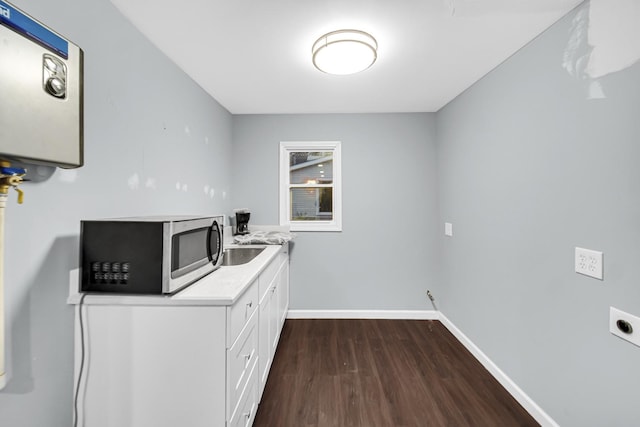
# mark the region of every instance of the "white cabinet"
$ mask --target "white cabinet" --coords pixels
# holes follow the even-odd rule
[[[245,392],[242,396],[237,409],[229,421],[228,426],[233,427],[248,427],[252,425],[256,414],[259,400],[257,387],[258,388],[259,384],[257,376],[258,372],[257,364],[254,363]]]
[[[260,314],[259,337],[259,396],[261,397],[265,387],[271,365],[273,360],[288,307],[289,296],[288,289],[288,252],[285,247],[268,269],[263,272],[260,277]]]
[[[199,427],[252,426],[288,306],[288,252],[286,243],[245,290],[229,305],[184,304],[171,305],[171,297],[156,305],[137,304],[135,298],[128,297],[125,304],[110,304],[90,303],[83,307],[86,360],[79,396],[79,425],[86,427],[171,427],[180,426]],[[76,379],[79,371],[81,352],[78,317],[76,312]]]
[[[246,411],[246,407],[257,407],[257,399],[255,375],[253,373],[256,369],[258,358],[258,311],[254,310],[242,331],[232,346],[227,352],[227,409],[228,419],[238,419],[238,411]],[[252,420],[255,415],[255,411],[250,411],[248,420]]]
[[[271,364],[270,337],[269,331],[271,310],[272,292],[268,290],[263,297],[260,303],[259,328],[259,360],[258,364],[259,368],[258,372],[259,382],[259,395],[261,398],[264,388]]]
[[[277,292],[278,292],[277,273],[272,277],[265,276],[264,279],[268,279],[269,285],[262,296],[260,304],[259,352],[260,354],[259,367],[259,395],[261,396],[265,386],[274,353],[272,349],[273,343],[276,337],[277,301],[278,303]],[[261,276],[261,282],[264,277]]]
[[[84,373],[79,395],[79,425],[86,427],[171,427],[179,426],[206,427],[225,425],[225,373],[226,369],[225,326],[226,307],[197,307],[179,306],[88,305],[83,307],[86,349]],[[76,379],[81,351],[78,331],[76,337]]]
[[[279,324],[278,329],[280,332],[286,319],[289,306],[289,261],[288,252],[284,252],[282,259],[282,264],[279,275],[278,307]]]

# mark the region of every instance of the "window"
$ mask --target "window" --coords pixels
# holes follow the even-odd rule
[[[292,231],[341,231],[342,227],[341,214],[341,175],[340,142],[336,141],[327,142],[280,142],[280,225],[290,225]]]

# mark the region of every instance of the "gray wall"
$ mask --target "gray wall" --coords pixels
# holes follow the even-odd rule
[[[632,268],[640,257],[640,203],[638,199],[640,144],[640,65],[600,78],[604,99],[587,99],[592,81],[563,67],[569,59],[576,68],[581,62],[567,53],[586,8],[566,18],[436,114],[402,114],[231,116],[154,48],[105,0],[53,2],[41,0],[14,0],[16,4],[84,47],[86,55],[86,167],[73,171],[58,170],[46,182],[25,184],[26,203],[18,207],[13,196],[7,212],[6,288],[9,384],[0,394],[0,426],[67,426],[71,424],[73,309],[66,304],[69,270],[77,267],[78,225],[80,218],[169,213],[229,213],[232,207],[250,207],[254,224],[278,223],[278,142],[285,140],[339,140],[343,142],[343,233],[299,233],[292,250],[291,309],[430,309],[423,292],[431,288],[443,312],[562,426],[640,425],[633,387],[640,379],[637,348],[608,334],[609,305],[640,315],[638,275]],[[605,252],[605,278],[602,282],[572,273],[574,245]],[[443,237],[444,221],[454,223],[454,238]]]
[[[230,213],[231,115],[204,92],[134,29],[107,0],[70,0],[65,2],[42,0],[13,0],[15,4],[80,45],[85,50],[85,167],[71,171],[58,170],[47,182],[24,184],[25,204],[18,206],[13,192],[7,209],[5,275],[9,384],[0,393],[0,425],[8,427],[65,427],[71,425],[72,406],[73,332],[73,308],[66,304],[70,269],[77,268],[79,222],[82,218],[153,214],[204,213]]]
[[[255,224],[278,224],[278,166],[280,141],[309,141],[342,140],[343,232],[298,232],[291,254],[291,309],[348,310],[366,309],[409,310],[430,309],[424,291],[436,285],[437,256],[435,134],[435,114],[265,115],[233,116],[234,207],[249,207],[252,212],[251,222]],[[389,246],[397,249],[389,252]]]
[[[608,330],[609,305],[640,316],[640,273],[634,269],[640,258],[640,166],[640,64],[594,81],[584,73],[567,73],[566,62],[580,70],[586,57],[572,49],[578,45],[587,46],[588,3],[564,19],[464,93],[437,114],[437,138],[440,223],[453,222],[454,238],[440,237],[444,275],[439,297],[442,311],[547,412],[562,426],[640,426],[640,413],[637,409],[637,386],[640,379],[640,349],[611,335]],[[574,246],[604,251],[605,281],[599,281],[574,273]],[[600,84],[606,99],[588,99],[592,84]]]

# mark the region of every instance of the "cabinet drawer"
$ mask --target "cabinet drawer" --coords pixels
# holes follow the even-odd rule
[[[245,292],[232,306],[227,308],[228,316],[227,331],[228,329],[227,340],[227,348],[230,348],[236,340],[238,336],[251,316],[256,310],[259,302],[258,293],[258,280],[255,280]]]
[[[256,364],[258,356],[258,312],[254,312],[247,324],[234,344],[228,351],[227,358],[227,365],[228,413],[231,414],[236,407],[240,398],[241,393],[245,388],[252,369]]]
[[[258,407],[258,384],[257,377],[258,371],[257,364],[254,363],[246,386],[239,400],[239,403],[235,411],[229,421],[228,426],[239,427],[250,427],[253,423]]]

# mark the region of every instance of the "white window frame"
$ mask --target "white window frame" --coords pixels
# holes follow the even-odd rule
[[[280,225],[288,225],[292,231],[342,231],[342,211],[341,146],[341,141],[281,141],[280,146],[280,190],[279,195],[280,217]],[[327,186],[332,187],[332,220],[323,221],[319,220],[307,221],[298,221],[290,219],[290,188],[291,190],[289,159],[291,152],[299,152],[302,151],[312,151],[316,152],[329,151],[333,152],[333,183]],[[322,184],[296,184],[292,186],[300,188],[308,187],[313,188],[322,187]]]

